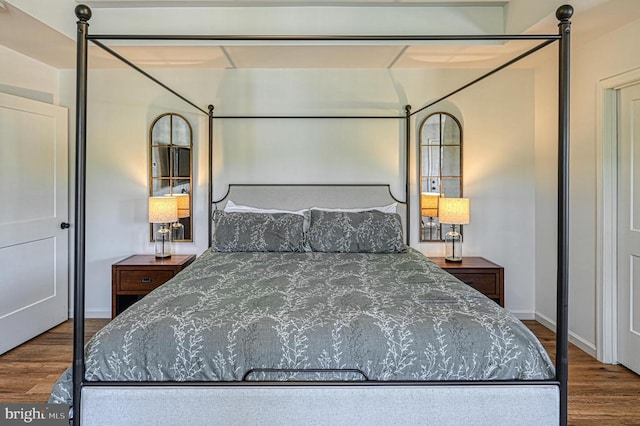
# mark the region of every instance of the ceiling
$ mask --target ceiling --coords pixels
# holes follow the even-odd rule
[[[77,4],[84,3],[92,7],[93,15],[90,22],[90,34],[173,34],[262,35],[285,34],[325,35],[332,34],[357,35],[485,34],[557,33],[555,10],[564,0],[512,0],[500,1],[478,0],[359,0],[343,1],[321,0],[308,1],[278,0],[84,0],[0,0],[0,44],[60,69],[75,68],[75,18],[73,10]],[[228,42],[223,45],[200,42],[105,42],[125,57],[143,68],[282,68],[489,68],[505,62],[540,42],[474,43],[427,43],[408,45],[404,42],[389,43],[359,42],[285,42]],[[587,40],[640,17],[640,2],[636,0],[574,0],[574,40]],[[122,63],[98,47],[91,45],[89,65],[93,68],[123,67]]]

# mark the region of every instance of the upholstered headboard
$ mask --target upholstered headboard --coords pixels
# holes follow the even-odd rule
[[[338,208],[363,208],[383,206],[393,203],[397,203],[397,212],[401,217],[406,242],[407,228],[407,214],[406,203],[395,199],[388,184],[230,184],[227,193],[221,199],[213,201],[213,209],[223,209],[229,199],[235,203],[263,208],[291,210],[298,210],[313,207]]]

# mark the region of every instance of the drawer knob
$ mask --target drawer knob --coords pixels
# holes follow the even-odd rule
[[[152,283],[152,278],[146,277],[144,278],[142,278],[141,281],[143,283]]]

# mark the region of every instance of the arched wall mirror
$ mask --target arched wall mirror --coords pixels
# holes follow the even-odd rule
[[[156,118],[151,126],[149,139],[150,155],[150,165],[149,169],[150,183],[150,196],[175,196],[178,200],[178,222],[171,225],[172,237],[173,241],[184,242],[192,241],[192,225],[193,221],[192,208],[192,129],[190,124],[183,116],[173,113],[166,113]],[[152,241],[160,224],[151,224],[150,236]]]
[[[462,129],[459,121],[450,114],[443,112],[437,112],[426,117],[420,126],[419,133],[420,212],[420,242],[444,241],[444,236],[450,229],[451,225],[440,224],[438,218],[440,197],[453,198],[462,198]],[[459,232],[462,232],[461,226]]]

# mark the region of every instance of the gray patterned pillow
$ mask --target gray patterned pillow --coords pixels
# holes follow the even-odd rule
[[[237,212],[229,213],[224,212],[217,212],[214,223],[215,227],[212,245],[215,251],[224,252],[302,252],[304,239],[303,228],[304,219],[302,215],[282,213],[245,213]]]
[[[308,242],[312,250],[318,252],[328,252],[387,253],[405,252],[406,248],[403,239],[402,223],[398,214],[388,214],[373,210],[360,212],[346,212],[315,210],[311,210],[310,228],[308,234]]]

